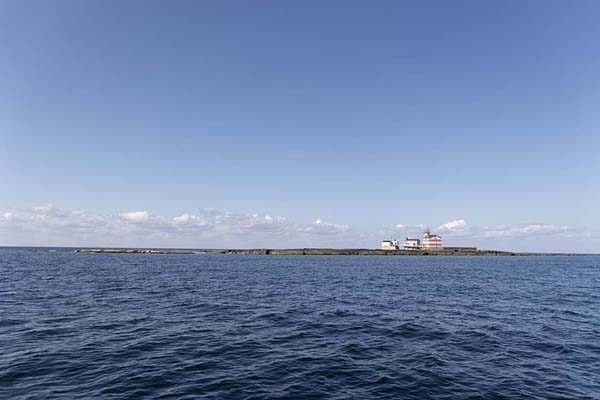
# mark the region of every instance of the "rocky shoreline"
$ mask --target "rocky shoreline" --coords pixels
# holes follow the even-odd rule
[[[368,256],[372,255],[387,256],[577,256],[583,254],[571,253],[547,253],[515,252],[491,250],[482,250],[466,248],[452,248],[434,251],[428,250],[391,250],[369,249],[339,249],[317,248],[285,249],[210,249],[204,250],[182,249],[155,249],[133,248],[81,248],[74,251],[80,253],[137,254],[231,254],[254,255],[341,255]]]

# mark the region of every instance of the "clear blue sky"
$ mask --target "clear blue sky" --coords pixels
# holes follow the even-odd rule
[[[433,226],[464,218],[470,226],[485,227],[540,223],[596,232],[600,227],[600,1],[261,1],[54,1],[2,0],[0,8],[0,208],[14,212],[49,203],[69,211],[82,209],[103,215],[142,210],[167,218],[209,207],[223,212],[268,214],[307,224],[317,218],[361,230],[388,229],[396,224]]]

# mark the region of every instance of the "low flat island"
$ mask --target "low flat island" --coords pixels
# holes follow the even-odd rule
[[[232,254],[255,255],[363,255],[367,256],[371,255],[388,256],[576,256],[584,254],[572,253],[548,253],[516,252],[492,250],[480,250],[475,248],[463,247],[450,247],[439,250],[392,250],[370,249],[344,249],[322,248],[278,249],[206,249],[202,250],[186,249],[159,249],[137,248],[84,248],[76,249],[75,252],[82,253],[116,253],[139,254]]]

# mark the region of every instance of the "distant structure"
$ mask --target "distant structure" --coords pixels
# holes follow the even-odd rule
[[[442,240],[441,236],[440,236],[436,234],[432,234],[428,228],[424,233],[423,236],[423,244],[422,248],[428,250],[441,250],[443,249]]]
[[[396,240],[384,240],[381,242],[381,246],[382,250],[398,250],[400,249],[399,242]]]
[[[414,238],[410,238],[407,236],[404,241],[404,249],[407,250],[420,250],[421,248],[421,243],[420,239]]]
[[[404,241],[403,248],[405,250],[443,250],[442,237],[436,234],[431,233],[430,229],[426,229],[423,235],[423,240],[416,238],[410,238],[406,236]],[[381,250],[400,250],[400,244],[398,240],[386,240],[381,241]],[[461,250],[464,248],[448,248],[451,249]],[[465,248],[464,249],[472,250],[475,248]]]

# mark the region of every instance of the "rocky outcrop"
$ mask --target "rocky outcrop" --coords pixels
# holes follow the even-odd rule
[[[135,254],[194,254],[203,253],[205,252],[192,250],[172,249],[143,249],[121,248],[83,248],[75,250],[75,252],[82,253],[120,253]]]

